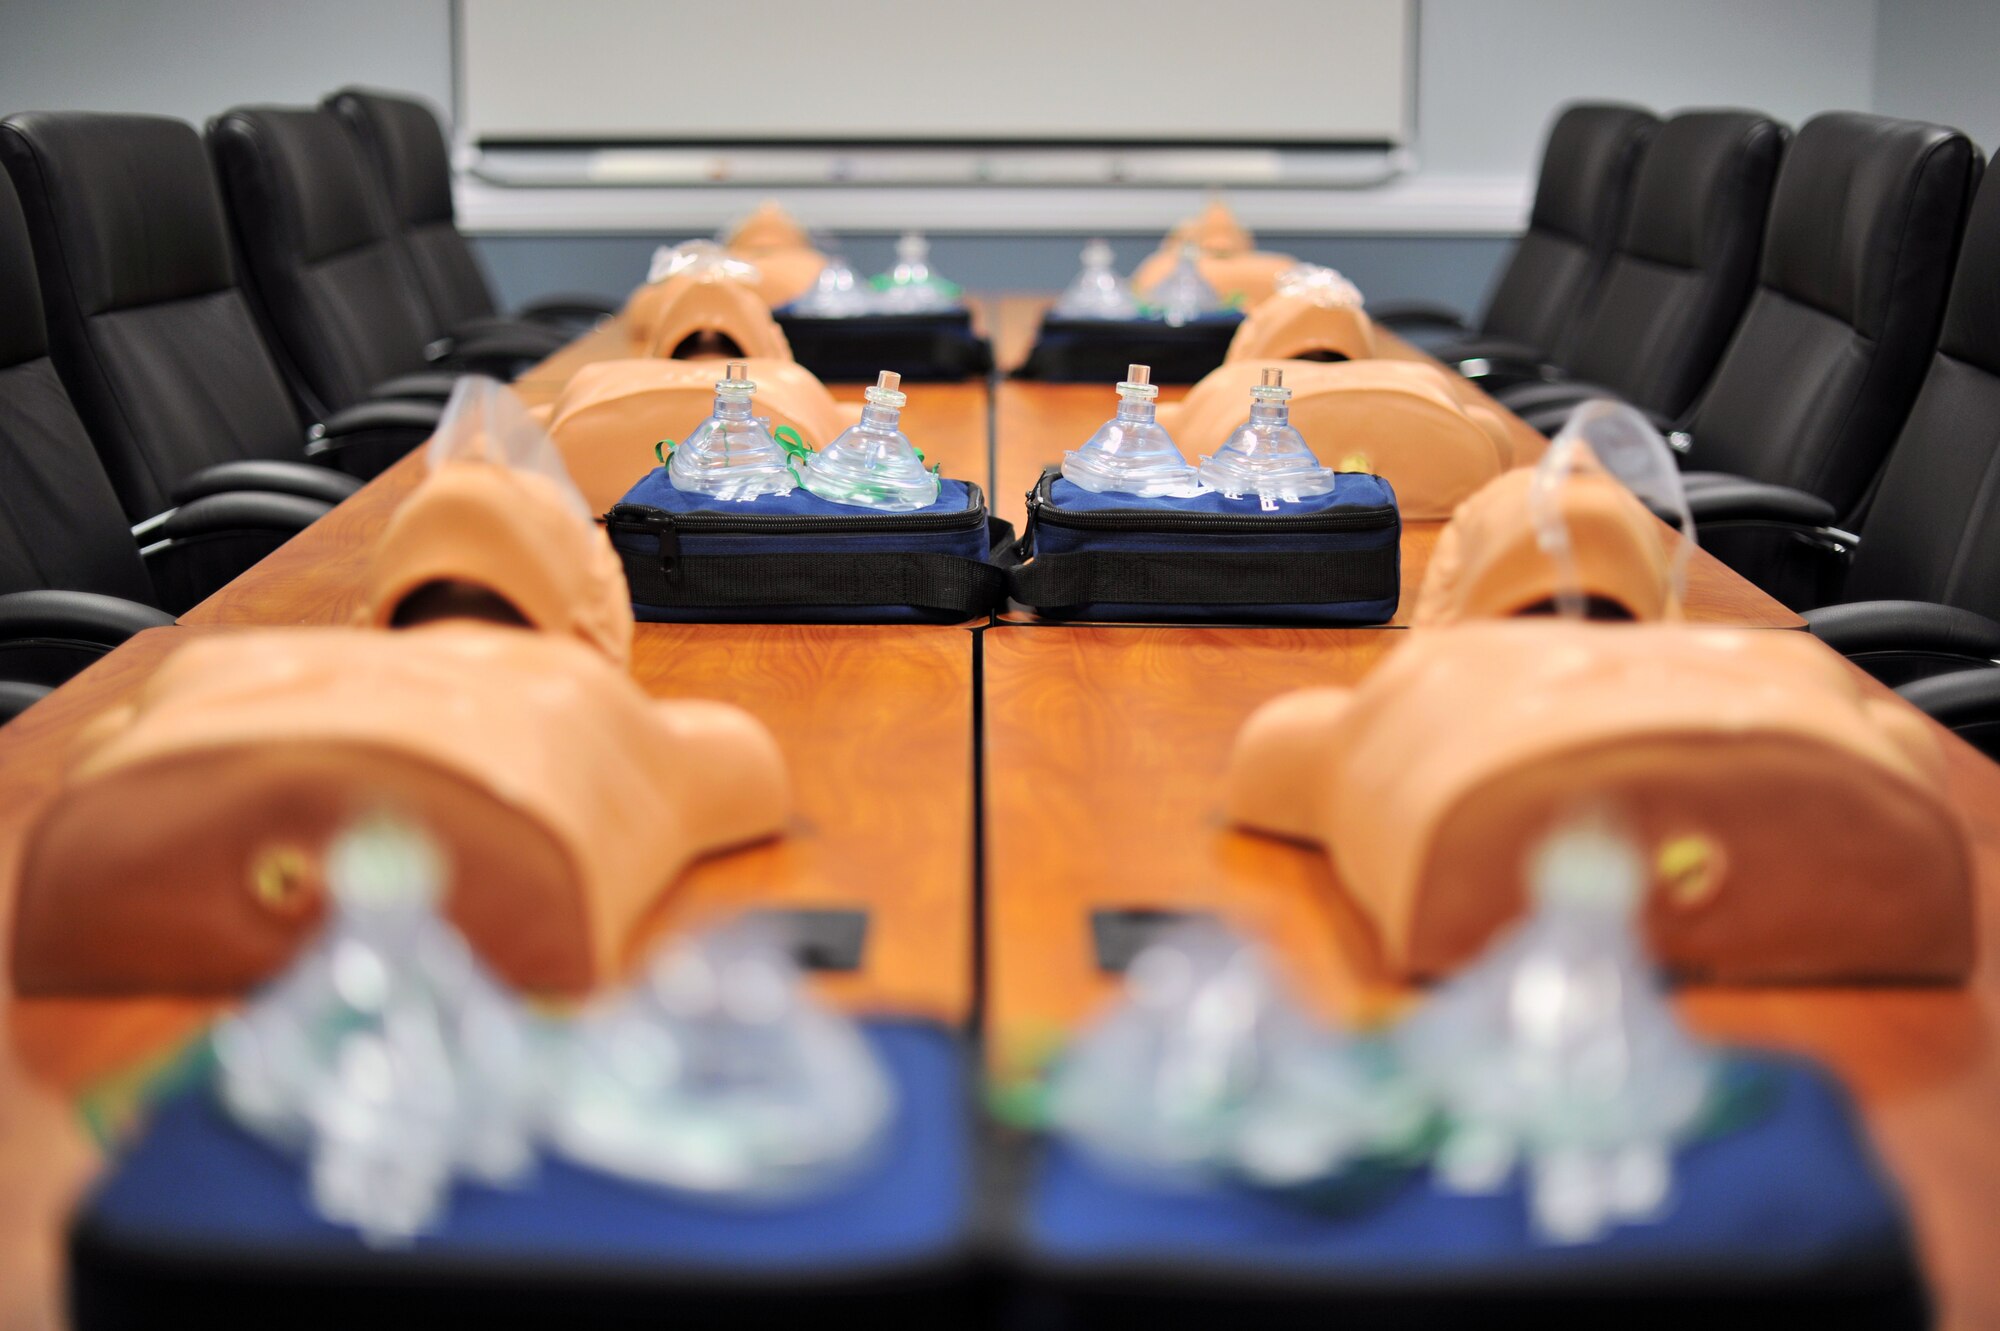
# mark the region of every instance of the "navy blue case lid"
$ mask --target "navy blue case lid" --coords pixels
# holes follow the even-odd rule
[[[734,1203],[642,1186],[544,1155],[531,1182],[514,1190],[459,1184],[440,1230],[400,1249],[369,1249],[354,1232],[321,1219],[309,1204],[302,1163],[239,1129],[204,1089],[167,1102],[85,1201],[74,1230],[90,1253],[84,1272],[168,1266],[182,1258],[208,1268],[276,1269],[350,1279],[390,1279],[464,1271],[585,1287],[597,1279],[636,1280],[670,1290],[686,1280],[704,1284],[826,1279],[836,1282],[955,1263],[964,1255],[974,1218],[973,1148],[966,1069],[960,1041],[940,1027],[883,1021],[863,1027],[897,1088],[897,1113],[879,1156],[826,1193],[783,1204]]]
[[[1879,1297],[1875,1310],[1920,1308],[1922,1299],[1907,1222],[1898,1196],[1873,1155],[1844,1091],[1827,1073],[1801,1059],[1740,1058],[1738,1068],[1761,1079],[1767,1108],[1744,1125],[1690,1145],[1676,1157],[1673,1209],[1657,1223],[1622,1226],[1595,1243],[1551,1246],[1531,1237],[1521,1184],[1483,1198],[1444,1194],[1419,1169],[1347,1214],[1324,1214],[1247,1186],[1177,1193],[1144,1186],[1106,1171],[1066,1143],[1051,1143],[1031,1184],[1020,1236],[1027,1259],[1046,1276],[1140,1280],[1167,1296],[1194,1288],[1310,1292],[1329,1313],[1342,1296],[1402,1292],[1417,1307],[1433,1294],[1535,1295],[1558,1300],[1565,1294],[1670,1292],[1736,1298],[1776,1313],[1785,1297],[1848,1290]]]

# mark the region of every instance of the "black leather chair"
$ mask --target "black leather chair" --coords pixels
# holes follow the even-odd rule
[[[275,489],[332,503],[356,489],[356,480],[315,461],[367,474],[378,459],[414,445],[429,431],[419,423],[392,419],[330,421],[310,432],[302,425],[236,279],[221,206],[198,134],[184,122],[151,116],[35,113],[0,122],[0,153],[26,213],[56,362],[130,520],[143,521],[178,503],[220,490]]]
[[[171,510],[146,536],[145,553],[125,519],[117,496],[52,361],[26,222],[11,183],[0,176],[0,721],[5,721],[113,647],[144,628],[172,624],[172,616],[158,607],[183,610],[328,510],[327,504],[289,494],[214,492]]]
[[[1686,468],[1796,489],[1825,501],[1841,521],[1856,519],[1924,378],[1936,341],[1967,212],[1983,163],[1979,152],[1962,133],[1937,125],[1844,111],[1815,117],[1800,129],[1781,168],[1767,230],[1757,290],[1714,375],[1683,423]],[[1727,483],[1717,476],[1690,474],[1690,491]],[[1752,573],[1759,566],[1753,550],[1738,567]]]
[[[553,349],[575,333],[614,312],[614,304],[594,297],[560,296],[536,301],[509,318],[502,315],[478,260],[456,224],[449,145],[441,120],[425,102],[381,91],[352,87],[333,93],[321,105],[339,116],[357,138],[387,200],[394,232],[415,275],[434,337],[462,337],[498,329],[520,330],[522,336],[541,336]]]
[[[461,338],[435,337],[414,275],[389,217],[389,205],[353,134],[332,111],[306,108],[236,107],[208,123],[207,138],[253,298],[296,393],[318,415],[354,407],[386,391],[399,391],[398,377],[438,370],[488,373],[505,378],[548,354],[554,345],[544,331],[485,330]],[[432,375],[406,382],[412,390],[438,380]]]
[[[1694,500],[1705,531],[1750,528],[1775,536],[1787,554],[1784,586],[1797,593],[1811,632],[1993,757],[2000,753],[2000,606],[2000,181],[1989,177],[1979,189],[1968,221],[1938,343],[1914,405],[1891,453],[1859,537],[1837,529],[1834,506],[1815,494],[1746,480],[1714,485]]]
[[[1937,346],[1858,536],[1837,530],[1838,513],[1830,502],[1807,491],[1748,481],[1711,484],[1693,500],[1705,536],[1710,531],[1753,526],[1787,537],[1787,587],[1806,614],[1813,631],[1891,685],[2000,658],[2000,180],[1990,179],[1977,191]]]
[[[1560,361],[1623,230],[1636,171],[1659,121],[1639,107],[1616,104],[1574,104],[1560,111],[1545,144],[1530,220],[1475,325],[1469,327],[1458,312],[1432,305],[1385,305],[1370,312],[1377,322],[1422,341],[1447,362],[1485,361],[1463,367],[1477,373],[1494,366]]]
[[[1537,378],[1561,377],[1561,382],[1520,384],[1497,393],[1503,404],[1548,433],[1559,427],[1577,403],[1591,396],[1616,396],[1666,418],[1679,417],[1713,372],[1755,286],[1764,228],[1789,128],[1767,116],[1745,111],[1707,110],[1679,113],[1660,126],[1639,166],[1625,228],[1588,310],[1560,363],[1534,367]]]

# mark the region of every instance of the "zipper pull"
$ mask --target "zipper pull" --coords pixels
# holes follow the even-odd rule
[[[1026,514],[1021,533],[1013,546],[1016,557],[1024,561],[1031,557],[1034,546],[1034,538],[1042,501],[1040,497],[1041,481],[1039,477],[1026,494],[1025,499]]]
[[[614,535],[620,532],[632,532],[651,535],[655,538],[660,567],[672,585],[679,585],[681,581],[678,532],[671,515],[663,510],[644,505],[620,504],[613,507],[605,518],[606,526]]]

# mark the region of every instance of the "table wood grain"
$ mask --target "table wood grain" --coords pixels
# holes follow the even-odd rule
[[[1402,633],[1140,627],[1061,628],[1024,626],[990,629],[983,638],[989,1064],[1004,1080],[1026,1076],[1060,1038],[1114,996],[1114,984],[1094,969],[1088,915],[1097,906],[1209,910],[1270,942],[1288,973],[1317,1008],[1357,1022],[1378,1020],[1407,1002],[1408,992],[1386,975],[1368,921],[1346,897],[1324,852],[1230,829],[1222,817],[1220,779],[1235,732],[1257,704],[1301,685],[1354,682],[1403,640]],[[1857,1093],[1873,1138],[1908,1194],[1947,1328],[2000,1326],[2000,978],[2000,768],[1944,732],[1951,793],[1971,836],[1977,862],[1980,963],[1970,984],[1960,987],[1687,988],[1679,1000],[1687,1017],[1704,1036],[1803,1052],[1831,1064]]]
[[[959,1023],[969,1016],[972,968],[973,726],[973,634],[961,628],[917,626],[639,625],[632,673],[653,696],[715,699],[740,705],[769,725],[787,760],[797,809],[784,838],[703,861],[665,895],[635,935],[634,949],[645,949],[662,933],[754,903],[786,907],[859,907],[872,914],[863,968],[853,974],[821,976],[823,992],[857,1010],[905,1012]]]

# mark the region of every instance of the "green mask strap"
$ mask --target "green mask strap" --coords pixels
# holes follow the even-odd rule
[[[803,439],[796,429],[787,425],[775,427],[772,433],[774,438],[794,460],[804,460],[810,458],[814,451]]]
[[[776,427],[772,432],[774,438],[787,453],[787,466],[794,478],[795,484],[803,486],[804,478],[801,465],[812,456],[814,451],[793,427],[785,425]]]

